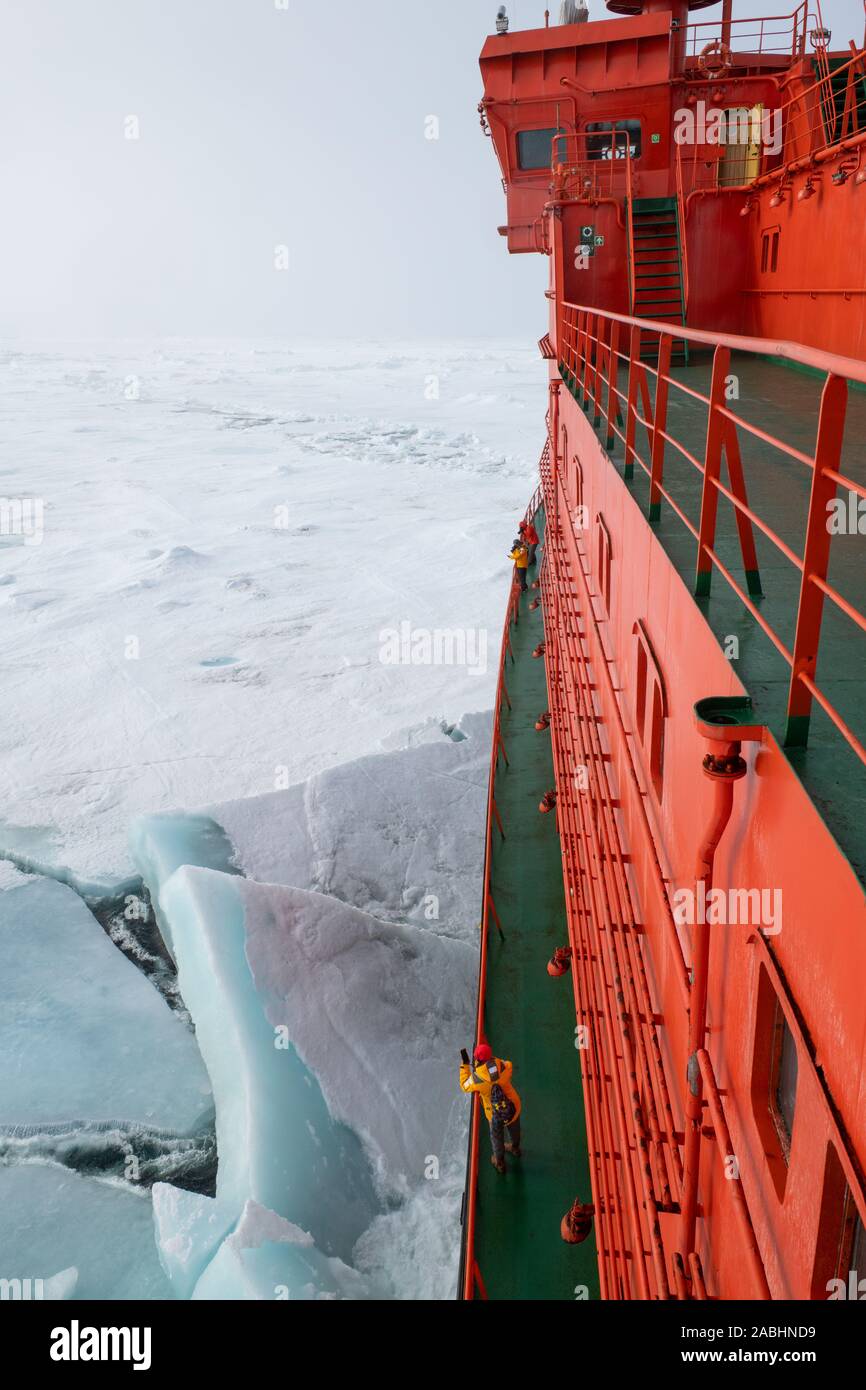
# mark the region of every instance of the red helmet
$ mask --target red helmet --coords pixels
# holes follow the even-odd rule
[[[527,523],[524,521],[519,524],[519,530],[522,532],[528,529]]]
[[[480,1044],[475,1048],[474,1058],[477,1063],[487,1063],[493,1059],[493,1052],[489,1045],[485,1044]]]

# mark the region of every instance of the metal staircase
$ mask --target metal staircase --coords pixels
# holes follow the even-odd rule
[[[634,198],[631,207],[629,249],[631,297],[631,314],[636,317],[685,326],[685,306],[682,263],[676,198]],[[657,340],[653,334],[642,334],[641,357],[654,358],[657,352]],[[672,361],[683,364],[687,361],[687,345],[683,339],[673,339]]]

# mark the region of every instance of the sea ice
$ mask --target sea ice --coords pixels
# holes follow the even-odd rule
[[[194,1300],[254,1300],[289,1301],[364,1300],[375,1296],[374,1287],[356,1271],[337,1258],[324,1256],[307,1233],[253,1202],[246,1205],[237,1229],[226,1239],[198,1282],[193,1295]]]
[[[257,796],[292,782],[381,749],[398,731],[492,705],[511,537],[534,482],[546,385],[544,363],[526,343],[458,342],[274,344],[263,352],[245,343],[118,343],[14,345],[14,395],[6,399],[10,460],[6,492],[46,499],[44,536],[39,546],[0,544],[5,670],[0,756],[5,772],[3,816],[17,828],[53,827],[54,841],[30,862],[52,872],[61,864],[75,884],[120,882],[130,875],[127,829],[134,817]],[[405,620],[416,626],[486,634],[489,659],[483,675],[465,665],[383,665],[379,634]],[[201,662],[231,655],[237,667],[203,669]]]
[[[156,990],[113,945],[81,899],[68,886],[38,878],[0,893],[0,1056],[3,1060],[0,1082],[0,1125],[25,1125],[43,1122],[118,1120],[190,1131],[211,1106],[210,1086],[192,1033],[170,1009]]]
[[[297,1256],[285,1257],[241,1254],[236,1245],[212,1255],[220,1236],[251,1200],[308,1233],[323,1258],[337,1256],[348,1265],[355,1244],[372,1223],[420,1185],[435,1181],[465,1143],[466,1111],[454,1082],[456,1043],[471,1034],[477,954],[470,944],[442,938],[420,928],[385,923],[342,903],[305,890],[260,884],[203,869],[180,868],[160,890],[161,909],[169,922],[183,991],[213,1085],[220,1160],[215,1203],[158,1188],[154,1206],[164,1267],[182,1297],[198,1277],[196,1297],[227,1287],[258,1288],[282,1282],[297,1287]],[[304,1281],[330,1288],[301,1260]]]
[[[182,1190],[169,1184],[157,1183],[152,1190],[155,1235],[160,1261],[177,1299],[188,1300],[208,1263],[237,1222],[237,1209],[207,1196]]]
[[[99,1182],[56,1167],[27,1164],[0,1169],[0,1280],[46,1280],[43,1297],[108,1300],[147,1300],[172,1298],[171,1288],[160,1266],[154,1241],[150,1194],[116,1183]]]
[[[196,1027],[196,1037],[213,1086],[218,1150],[217,1199],[238,1219],[247,1201],[251,1199],[311,1232],[322,1251],[347,1258],[358,1236],[380,1209],[369,1162],[356,1135],[329,1114],[320,1085],[300,1058],[290,1036],[281,1035],[267,1017],[247,960],[243,880],[204,869],[180,868],[160,892],[162,910],[169,921],[182,992]]]
[[[251,879],[317,890],[390,921],[410,921],[437,933],[475,941],[481,897],[481,868],[490,749],[490,716],[468,715],[446,734],[438,725],[428,740],[412,748],[365,757],[314,776],[308,782],[271,795],[213,806],[208,812],[230,837],[236,862]],[[143,845],[159,846],[166,837],[152,817],[137,832],[138,863],[144,868]]]

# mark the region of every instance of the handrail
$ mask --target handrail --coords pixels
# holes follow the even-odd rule
[[[709,594],[713,572],[719,572],[791,669],[784,742],[788,746],[806,746],[814,701],[819,705],[861,763],[866,764],[866,746],[816,683],[824,602],[828,600],[860,630],[866,631],[866,618],[828,580],[832,536],[828,522],[838,485],[862,498],[866,487],[841,472],[840,460],[847,405],[848,380],[866,384],[866,363],[799,344],[698,330],[582,306],[562,305],[560,362],[576,388],[595,398],[595,416],[599,418],[603,386],[607,391],[607,428],[625,447],[626,477],[637,463],[650,480],[650,514],[656,518],[663,498],[697,541],[695,593],[703,598]],[[814,453],[805,454],[737,414],[726,400],[725,387],[732,351],[779,357],[825,374]],[[739,448],[741,430],[807,467],[812,474],[803,556],[796,555],[783,539],[749,507]],[[761,594],[752,524],[800,571],[800,586],[793,646],[790,650],[753,601]],[[704,459],[698,459],[679,443],[668,427],[667,401],[670,390],[706,405],[708,422]],[[694,526],[664,483],[665,446],[674,447],[703,477],[699,528]],[[669,373],[670,346],[674,339],[714,349],[711,395],[707,396]],[[715,539],[718,498],[723,496],[733,505],[742,551],[748,594],[716,552]],[[629,352],[611,350],[613,324],[631,328]],[[659,366],[641,359],[640,342],[654,335],[659,346]],[[646,427],[651,443],[651,463],[641,458],[636,445],[636,425]],[[619,362],[628,363],[629,381],[627,394],[618,389]],[[656,406],[652,411],[646,377],[657,379]],[[731,487],[721,483],[722,454],[727,458]],[[616,422],[618,411],[625,411],[624,430]]]
[[[689,278],[685,200],[681,154],[683,148],[677,144],[676,161],[676,190],[683,283],[683,320],[687,321],[690,291],[689,290]]]
[[[853,86],[858,67],[862,69],[866,48],[860,50],[854,48],[850,59],[831,70],[826,47],[822,46],[815,50],[819,75],[815,83],[789,98],[778,107],[787,146],[790,142],[792,133],[808,142],[810,154],[834,148],[859,132],[856,104],[853,112],[855,127],[851,132],[846,132],[840,120],[838,135],[836,129],[836,113],[832,88],[833,79],[847,74],[849,88]],[[797,124],[804,120],[808,123],[804,130]],[[819,119],[815,122],[811,117],[817,111]]]
[[[684,26],[684,50],[687,57],[695,57],[706,42],[721,37],[730,47],[732,39],[740,42],[757,38],[757,48],[748,51],[758,54],[788,54],[792,57],[801,56],[805,50],[810,0],[803,0],[790,14],[766,16],[746,16],[736,19],[719,18],[694,22]],[[779,25],[788,27],[768,30],[767,25]],[[772,46],[772,40],[783,41],[782,46]],[[758,28],[745,29],[748,24]]]
[[[513,579],[508,601],[501,647],[494,710],[491,756],[489,772],[483,877],[482,881],[483,899],[479,961],[479,979],[475,1037],[476,1046],[485,1039],[484,1021],[487,979],[487,961],[491,907],[495,916],[492,894],[492,839],[494,818],[498,821],[495,800],[495,781],[502,749],[501,714],[503,698],[508,703],[505,672],[511,627],[519,618],[519,588]],[[459,1299],[471,1301],[480,1278],[475,1255],[475,1235],[477,1212],[477,1183],[480,1128],[479,1097],[476,1092],[472,1097],[467,1165],[467,1178],[464,1199],[459,1286]],[[537,489],[526,515],[526,520],[532,519],[540,504],[540,489]]]
[[[628,245],[629,301],[631,312],[634,312],[636,300],[635,257],[634,227],[633,214],[634,195],[632,169],[630,154],[626,160],[626,197]]]
[[[631,157],[631,132],[614,126],[610,131],[593,132],[582,129],[573,133],[558,134],[553,140],[551,166],[553,195],[560,200],[581,199],[595,201],[624,193],[627,175],[626,165]]]

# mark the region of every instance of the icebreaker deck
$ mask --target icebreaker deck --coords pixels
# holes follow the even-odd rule
[[[591,1179],[601,1300],[824,1299],[866,1263],[866,1069],[862,983],[866,973],[866,472],[862,444],[866,423],[866,42],[833,48],[816,0],[805,0],[788,15],[756,19],[704,0],[606,0],[613,17],[577,22],[574,6],[543,28],[512,32],[504,11],[481,53],[481,124],[502,173],[508,251],[546,258],[546,311],[539,348],[549,374],[540,488],[529,508],[546,516],[542,582],[547,693],[528,653],[540,638],[538,616],[510,604],[505,671],[495,703],[477,1036],[513,1056],[526,1101],[526,1169],[496,1186],[480,1124],[473,1132],[464,1218],[462,1297],[568,1297],[593,1283],[583,1270],[592,1248],[560,1249],[556,1220]],[[560,1018],[569,994],[543,975],[543,957],[557,944],[572,947],[574,1014]],[[523,718],[525,694],[551,710],[550,746],[543,751]],[[557,814],[539,818],[536,807],[550,779],[553,759]],[[564,892],[550,883],[557,837]],[[577,1022],[581,1051],[565,1061]]]
[[[475,1258],[487,1298],[510,1300],[568,1300],[598,1296],[597,1254],[593,1237],[579,1247],[564,1243],[559,1224],[577,1197],[589,1203],[591,1194],[571,977],[551,978],[545,969],[556,948],[569,943],[556,815],[539,813],[540,798],[555,785],[549,733],[534,730],[537,716],[548,708],[545,662],[531,655],[544,636],[541,608],[531,613],[528,606],[539,591],[531,589],[520,601],[519,620],[511,629],[511,653],[506,662],[505,684],[512,707],[503,702],[501,732],[507,763],[501,757],[495,781],[495,798],[505,837],[495,828],[492,836],[491,889],[503,936],[491,925],[487,958],[485,1032],[497,1054],[514,1061],[514,1083],[522,1097],[522,1159],[509,1158],[506,1177],[492,1168],[486,1123],[480,1118]],[[543,512],[535,522],[542,535]]]

